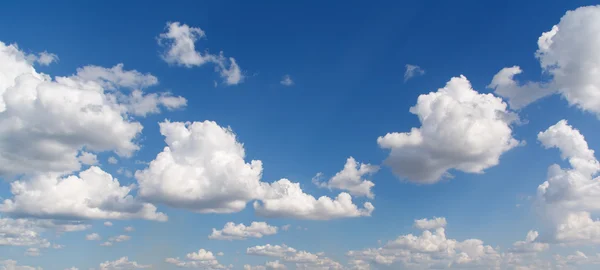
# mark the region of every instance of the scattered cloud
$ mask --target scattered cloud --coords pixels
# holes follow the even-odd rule
[[[129,261],[128,257],[122,257],[114,261],[106,261],[100,264],[99,267],[100,270],[112,270],[133,269],[141,269],[152,268],[152,266],[150,265],[145,265],[139,264],[135,261]]]
[[[425,70],[424,70],[420,67],[416,65],[405,64],[407,65],[405,65],[404,82],[405,82],[412,78],[416,76],[420,76],[425,74]]]
[[[373,200],[374,196],[371,189],[375,185],[372,181],[364,179],[364,176],[376,173],[379,169],[379,167],[374,165],[361,163],[357,162],[353,157],[349,157],[346,161],[344,168],[326,182],[322,182],[318,179],[322,177],[322,173],[317,174],[313,181],[317,186],[332,189],[338,189],[346,191],[355,196],[365,196]]]
[[[124,228],[124,231],[128,232],[132,232],[135,231],[135,228],[131,226],[128,226]]]
[[[261,238],[264,236],[277,234],[278,228],[270,225],[265,222],[252,222],[250,226],[246,226],[242,223],[236,224],[232,222],[227,222],[222,230],[218,230],[213,227],[212,234],[208,236],[209,239],[222,240],[244,240],[248,238]]]
[[[472,89],[470,82],[463,76],[451,78],[444,88],[428,94],[420,95],[416,105],[410,108],[410,112],[418,116],[422,126],[418,128],[412,128],[410,132],[390,133],[378,138],[377,142],[381,148],[390,149],[390,154],[385,162],[398,177],[414,182],[424,184],[430,184],[438,182],[452,169],[468,173],[483,173],[485,169],[497,165],[502,154],[520,144],[513,138],[511,124],[517,119],[517,115],[507,110],[507,106],[501,99],[490,94],[481,94]]]
[[[113,226],[113,223],[109,221],[105,221],[103,224],[103,225],[108,227]]]
[[[5,270],[41,270],[43,269],[39,267],[25,266],[19,265],[18,266],[17,261],[13,260],[2,260],[4,261],[0,261],[0,269]]]
[[[78,159],[82,164],[87,165],[97,165],[98,163],[97,156],[94,154],[88,152],[82,151]]]
[[[136,70],[123,70],[124,65],[120,63],[111,68],[107,68],[91,65],[78,68],[75,76],[85,81],[90,81],[95,82],[102,86],[104,89],[115,90],[119,88],[140,89],[149,87],[158,84],[158,79],[154,76],[148,73],[144,74]]]
[[[40,250],[37,248],[29,248],[25,251],[24,255],[33,257],[40,256]]]
[[[284,245],[272,245],[268,244],[263,246],[256,246],[247,248],[246,254],[251,255],[272,257],[284,261],[282,262],[295,263],[297,269],[343,269],[343,266],[339,263],[327,257],[325,257],[323,253],[314,254],[306,251],[299,251],[291,247]],[[265,269],[286,269],[278,260],[276,263],[272,263],[271,266],[277,265],[278,268],[269,268],[267,264]],[[262,268],[253,268],[257,270]],[[244,269],[248,269],[246,265]]]
[[[446,219],[443,217],[435,217],[431,219],[424,218],[424,219],[415,220],[414,225],[414,227],[420,230],[435,230],[439,228],[445,228],[447,224]]]
[[[294,81],[292,80],[290,75],[287,74],[283,76],[280,82],[280,84],[286,86],[290,86],[294,85]]]
[[[93,233],[86,235],[86,240],[93,241],[97,241],[101,239],[100,235],[96,233]]]
[[[109,157],[107,161],[108,161],[109,164],[117,164],[118,162],[117,158],[114,157],[114,156],[110,156],[112,157]]]
[[[229,269],[232,267],[227,267],[220,264],[212,252],[201,248],[198,252],[193,252],[186,255],[187,260],[183,260],[179,258],[166,258],[165,262],[172,264],[178,267],[187,268],[195,268],[211,270],[216,269]]]

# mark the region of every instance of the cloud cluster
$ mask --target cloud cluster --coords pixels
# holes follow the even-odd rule
[[[36,267],[19,265],[18,266],[17,261],[13,260],[2,260],[4,261],[0,261],[0,270],[42,270],[42,268],[40,267]]]
[[[266,244],[268,245],[250,247],[246,249],[246,254],[251,255],[272,257],[288,263],[296,263],[296,269],[343,269],[343,266],[339,263],[327,257],[325,257],[323,253],[314,254],[306,251],[299,251],[291,247],[284,245],[274,245]],[[281,268],[269,268],[268,263],[266,268],[257,268],[245,267],[245,269],[286,269],[284,265],[277,266]],[[275,265],[280,265],[279,260],[271,266]]]
[[[276,226],[272,226],[264,222],[252,222],[249,227],[243,224],[244,223],[236,224],[232,222],[227,222],[222,230],[212,229],[212,234],[208,236],[209,239],[222,240],[244,240],[248,238],[261,238],[267,235],[273,235],[277,233],[278,229]]]
[[[235,59],[231,57],[228,58],[223,55],[223,52],[217,55],[211,54],[207,52],[197,52],[195,42],[207,36],[202,29],[175,22],[168,22],[166,28],[166,32],[159,35],[158,43],[166,48],[165,52],[161,56],[166,63],[188,67],[201,66],[207,63],[211,63],[215,64],[215,70],[219,72],[226,85],[235,85],[241,83],[244,78],[243,74]]]
[[[538,99],[551,94],[557,93],[567,100],[569,105],[576,106],[581,109],[600,115],[600,54],[597,49],[600,45],[600,33],[597,26],[600,22],[600,6],[586,6],[568,12],[561,18],[559,23],[555,25],[547,32],[542,33],[538,40],[538,48],[536,55],[544,72],[550,75],[550,80],[543,82],[533,82],[521,83],[514,80],[514,76],[522,72],[518,66],[503,69],[495,76],[489,87],[495,88],[496,93],[509,99],[510,106],[516,109],[523,107]]]
[[[152,266],[150,265],[144,265],[140,264],[135,261],[129,261],[128,257],[122,257],[114,261],[108,261],[101,263],[100,262],[99,269],[102,270],[110,270],[131,269],[143,269],[152,268]]]
[[[298,184],[285,179],[271,183],[261,182],[262,172],[262,162],[258,160],[245,161],[245,149],[231,129],[222,127],[211,121],[188,123],[164,121],[160,125],[160,132],[165,138],[167,145],[150,164],[148,168],[136,172],[135,176],[139,184],[139,195],[148,201],[167,204],[172,207],[183,208],[202,213],[230,213],[242,211],[249,201],[255,200],[254,207],[258,215],[269,217],[289,217],[307,219],[327,219],[364,216],[369,216],[375,207],[368,201],[362,210],[352,203],[350,194],[341,193],[334,199],[324,196],[317,199],[303,191]]]
[[[379,169],[379,167],[374,165],[361,163],[357,162],[353,157],[349,157],[346,161],[343,170],[337,173],[326,182],[320,182],[319,179],[322,175],[322,173],[317,174],[313,181],[317,186],[332,189],[338,189],[346,191],[355,196],[365,196],[372,199],[374,195],[370,189],[376,185],[372,181],[365,179],[364,176],[376,173]]]
[[[179,258],[169,258],[165,259],[165,262],[169,263],[181,268],[197,268],[207,270],[224,269],[228,269],[232,268],[220,264],[212,252],[201,248],[198,252],[194,252],[186,254],[186,260],[182,260]]]
[[[444,88],[428,94],[420,95],[415,106],[410,108],[410,112],[418,116],[422,126],[418,128],[412,128],[410,132],[399,133],[395,132],[379,137],[377,141],[380,147],[392,150],[385,162],[399,178],[419,183],[431,184],[440,180],[443,176],[448,175],[448,170],[453,169],[468,173],[483,173],[485,169],[497,165],[502,154],[518,145],[519,141],[513,138],[511,124],[518,118],[515,114],[507,110],[507,106],[501,99],[490,94],[481,94],[472,89],[470,82],[463,76],[451,78]]]

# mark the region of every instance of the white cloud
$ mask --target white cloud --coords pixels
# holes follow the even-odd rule
[[[75,76],[85,81],[92,81],[100,84],[103,88],[113,90],[123,87],[133,89],[140,89],[152,86],[158,84],[158,79],[154,76],[148,73],[144,74],[135,70],[123,70],[124,65],[120,63],[111,68],[107,68],[91,65],[78,68]]]
[[[86,236],[86,240],[92,241],[96,241],[101,239],[100,235],[96,233],[90,233],[92,234],[87,234]]]
[[[568,213],[564,221],[557,226],[555,233],[555,239],[558,243],[574,245],[579,245],[600,244],[600,220],[593,220],[589,212],[580,212]]]
[[[130,194],[132,187],[121,186],[118,180],[97,167],[93,166],[87,170],[80,172],[78,176],[72,175],[64,178],[51,174],[37,176],[27,181],[16,181],[11,183],[11,192],[15,196],[11,199],[6,199],[0,206],[0,211],[10,214],[43,218],[72,219],[128,219],[137,218],[161,221],[166,221],[168,216],[157,211],[154,205],[141,202]]]
[[[341,264],[326,257],[321,253],[314,254],[306,251],[299,251],[285,245],[272,245],[268,244],[263,246],[256,246],[247,248],[246,254],[260,256],[274,257],[286,262],[296,263],[296,269],[344,269]],[[270,265],[267,263],[264,268],[244,268],[247,269],[286,269],[284,265],[276,261],[277,262]],[[270,267],[281,267],[279,268],[268,268]]]
[[[539,234],[537,231],[529,231],[526,237],[525,241],[518,241],[513,244],[513,248],[511,248],[510,252],[521,253],[534,253],[541,252],[548,249],[549,245],[546,243],[535,242]]]
[[[218,55],[214,55],[207,52],[201,53],[197,51],[195,45],[196,41],[206,37],[205,33],[202,29],[175,22],[168,22],[165,33],[160,34],[158,41],[159,44],[166,47],[166,51],[162,54],[162,58],[168,63],[187,67],[200,66],[209,63],[215,64],[216,71],[220,73],[220,76],[224,79],[224,83],[228,85],[233,85],[241,83],[244,78],[242,72],[234,58],[230,57],[224,57],[222,52]]]
[[[488,245],[484,245],[483,241],[476,239],[469,239],[462,241],[447,238],[444,227],[439,227],[434,231],[424,230],[421,235],[402,235],[379,248],[372,248],[356,251],[350,251],[346,254],[352,259],[357,260],[361,260],[361,264],[370,263],[381,265],[396,266],[401,265],[405,268],[414,269],[447,269],[454,268],[463,269],[467,268],[486,269],[493,269],[498,267],[501,262],[501,256],[495,249]]]
[[[129,178],[133,177],[133,172],[132,172],[129,170],[122,167],[117,170],[117,174],[125,176],[125,177]]]
[[[377,140],[380,147],[391,150],[390,154],[385,163],[392,168],[393,172],[401,178],[419,183],[431,184],[438,181],[452,169],[468,173],[483,173],[485,169],[497,165],[502,154],[518,145],[519,141],[513,138],[511,124],[518,118],[515,114],[507,110],[507,106],[501,99],[490,94],[481,94],[472,89],[470,82],[463,76],[451,78],[444,88],[428,94],[420,95],[416,105],[410,108],[410,112],[418,116],[422,126],[418,128],[412,128],[410,132],[400,133],[396,132],[387,134]]]
[[[100,270],[114,270],[135,269],[141,269],[152,268],[152,266],[150,265],[145,265],[139,264],[135,261],[129,261],[128,257],[121,257],[121,258],[114,261],[106,261],[100,264],[99,267]]]
[[[46,51],[40,53],[36,56],[37,55],[28,55],[29,61],[34,60],[31,62],[36,62],[43,66],[47,66],[54,62],[58,62],[59,58],[56,54],[50,53]]]
[[[37,248],[29,248],[25,251],[24,255],[33,257],[40,256],[40,250]]]
[[[376,185],[371,181],[363,178],[365,177],[363,176],[375,174],[379,169],[379,167],[374,165],[361,163],[357,162],[353,157],[349,157],[346,162],[343,169],[337,173],[327,182],[321,182],[318,180],[322,174],[320,173],[312,180],[317,186],[332,189],[332,188],[348,191],[351,195],[358,196],[365,196],[372,199],[374,195],[370,189]]]
[[[287,74],[283,76],[280,82],[280,84],[284,85],[285,86],[292,86],[294,83],[294,81],[292,80],[290,75]]]
[[[103,224],[103,225],[108,227],[113,226],[113,223],[109,221],[105,221]]]
[[[538,49],[535,54],[544,72],[548,73],[551,77],[550,81],[543,83],[529,82],[523,86],[513,80],[511,74],[517,74],[518,67],[514,67],[510,70],[503,70],[498,74],[505,79],[499,84],[492,83],[492,87],[496,86],[496,92],[511,99],[511,107],[514,99],[518,107],[524,106],[536,99],[551,93],[559,93],[571,104],[583,110],[600,115],[600,72],[600,54],[597,49],[600,45],[600,33],[596,27],[600,22],[600,6],[586,6],[567,12],[561,19],[559,23],[551,28],[548,32],[542,33],[538,40]],[[505,72],[504,76],[499,74]]]
[[[420,67],[416,65],[414,65],[406,64],[405,67],[406,69],[404,75],[404,80],[405,82],[412,78],[416,76],[420,76],[425,74],[425,71]]]
[[[173,110],[182,108],[187,106],[187,100],[180,96],[172,96],[169,92],[144,94],[141,90],[133,90],[129,96],[123,96],[121,101],[125,104],[127,112],[131,113],[132,115],[141,116],[143,117],[149,114],[155,114],[160,113],[160,107],[164,107],[168,110]]]
[[[254,201],[254,207],[257,214],[266,217],[288,217],[301,219],[324,220],[353,217],[370,216],[375,207],[369,202],[365,202],[363,208],[358,208],[352,201],[351,195],[345,192],[341,193],[334,199],[324,196],[322,196],[317,199],[311,195],[304,193],[300,187],[300,183],[293,183],[286,179],[282,179],[269,185],[265,190],[264,197],[259,201]]]
[[[290,229],[291,225],[292,224],[288,224],[281,226],[281,230],[286,231],[288,231]]]
[[[218,230],[213,227],[212,234],[208,236],[209,239],[224,240],[244,240],[248,238],[261,238],[267,235],[273,235],[277,233],[278,228],[270,225],[265,222],[252,222],[250,226],[246,226],[242,223],[236,224],[232,222],[227,222],[222,230]]]
[[[442,217],[435,217],[431,219],[429,219],[425,218],[417,220],[415,220],[414,225],[415,228],[422,230],[435,230],[439,228],[445,228],[447,224],[446,218]]]
[[[274,261],[270,261],[266,262],[264,266],[262,265],[253,266],[245,264],[243,269],[246,270],[284,270],[288,268],[283,264],[278,261],[280,260],[276,260]]]
[[[589,265],[596,265],[600,264],[600,253],[595,254],[589,256],[584,253],[580,251],[576,251],[572,254],[567,256],[555,255],[554,258],[556,262],[556,266],[557,266],[561,269],[578,269],[582,266]],[[577,268],[570,268],[575,267]]]
[[[109,157],[107,161],[108,161],[109,164],[117,164],[118,162],[117,158],[114,157],[114,156],[110,156],[112,157]]]
[[[229,269],[232,267],[227,267],[220,264],[212,252],[201,248],[198,252],[193,252],[186,255],[187,260],[182,260],[179,258],[169,258],[165,259],[165,262],[172,264],[178,267],[187,268],[194,268],[210,270],[215,269]]]
[[[520,109],[537,100],[546,96],[553,94],[552,88],[547,85],[536,82],[528,82],[521,84],[513,79],[516,75],[523,73],[522,72],[521,68],[517,66],[504,68],[495,75],[488,87],[494,89],[496,94],[507,99],[509,104],[512,109]]]
[[[22,219],[0,218],[0,246],[31,246],[46,247],[50,246],[49,241],[41,237],[40,232],[41,232],[41,228],[37,222],[26,219]]]
[[[27,266],[17,265],[17,261],[13,260],[2,260],[4,261],[0,261],[0,270],[41,270],[43,269],[39,267],[35,267]]]
[[[124,230],[127,232],[131,232],[135,231],[135,228],[131,226],[127,226],[129,227],[125,227]]]
[[[80,155],[78,157],[79,162],[86,165],[97,165],[98,163],[97,156],[94,154],[88,152],[82,151]]]

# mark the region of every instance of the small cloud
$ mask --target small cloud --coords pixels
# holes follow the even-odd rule
[[[26,256],[40,256],[40,252],[38,248],[28,248],[25,253]]]
[[[413,65],[407,64],[405,65],[406,69],[404,76],[404,82],[405,82],[412,78],[416,76],[424,75],[425,73],[425,71],[420,67],[416,65]]]
[[[130,226],[126,227],[123,229],[127,232],[131,232],[135,231],[134,227]]]
[[[111,227],[109,226],[113,226],[113,223],[109,221],[105,221],[107,222],[104,222],[104,226]]]
[[[37,55],[33,54],[27,55],[27,58],[30,63],[34,63],[35,62],[43,66],[47,66],[54,62],[58,62],[59,58],[56,54],[46,52],[45,50],[44,52],[42,52]]]
[[[217,256],[224,256],[224,253],[223,252],[219,252],[218,251]]]
[[[108,158],[108,163],[111,164],[117,164],[118,162],[118,160],[114,157],[112,156]]]
[[[78,159],[82,164],[89,165],[97,165],[98,163],[97,157],[95,154],[83,151],[82,151],[80,155],[79,154]]]
[[[290,76],[290,75],[287,74],[283,76],[280,82],[280,84],[284,85],[285,86],[292,86],[294,83]]]
[[[96,233],[94,233],[86,235],[86,240],[92,241],[96,241],[101,239],[100,235]]]
[[[288,231],[290,229],[291,225],[289,224],[285,225],[284,225],[280,228],[284,231]]]

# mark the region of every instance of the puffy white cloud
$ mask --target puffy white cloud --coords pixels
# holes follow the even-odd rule
[[[353,217],[370,216],[375,207],[369,202],[365,202],[363,208],[358,208],[352,201],[351,195],[345,192],[341,193],[334,199],[324,196],[322,196],[317,199],[311,195],[304,193],[300,187],[299,183],[293,183],[286,179],[282,179],[269,185],[269,187],[264,189],[265,193],[263,198],[259,201],[254,201],[254,207],[257,214],[266,217],[289,217],[301,219],[324,220]]]
[[[600,46],[600,33],[597,26],[600,22],[600,6],[585,6],[568,12],[561,18],[559,23],[551,28],[548,32],[542,33],[538,40],[538,49],[535,54],[543,70],[551,76],[550,81],[543,83],[528,82],[524,86],[513,80],[512,75],[519,73],[520,69],[516,67],[502,70],[496,77],[503,79],[500,83],[492,84],[498,94],[503,95],[511,99],[511,107],[514,100],[517,107],[521,107],[550,93],[560,93],[569,103],[583,110],[592,112],[600,115],[600,54],[596,48]]]
[[[82,164],[89,165],[97,165],[98,163],[97,156],[94,154],[88,152],[82,151],[78,159]]]
[[[405,82],[412,78],[416,76],[420,76],[425,74],[425,71],[420,67],[416,65],[406,64],[405,67],[404,80]]]
[[[325,187],[333,190],[333,188],[348,191],[351,195],[358,196],[365,196],[369,198],[374,198],[374,194],[372,193],[371,189],[375,184],[371,181],[363,178],[366,175],[371,175],[378,171],[379,167],[374,165],[361,163],[357,162],[353,157],[349,157],[346,161],[343,169],[326,182],[320,182],[319,179],[322,175],[320,172],[312,181],[320,187]]]
[[[46,51],[42,52],[37,54],[39,55],[32,54],[26,55],[26,59],[31,63],[37,63],[43,66],[47,66],[54,62],[58,62],[59,58],[56,54],[50,53]]]
[[[96,233],[90,233],[92,234],[87,234],[85,238],[86,238],[86,240],[92,241],[96,241],[101,239],[100,235]]]
[[[42,218],[81,219],[126,219],[139,218],[151,220],[166,221],[168,216],[159,212],[153,204],[141,202],[129,194],[133,187],[121,186],[119,181],[97,167],[93,166],[87,170],[80,172],[78,176],[73,175],[62,178],[51,174],[37,176],[27,181],[16,181],[11,183],[11,192],[15,196],[11,199],[6,199],[0,206],[0,211],[15,215],[28,216]]]
[[[113,223],[109,221],[105,221],[103,224],[103,225],[108,227],[113,226]]]
[[[141,89],[158,84],[158,79],[154,76],[148,73],[144,74],[135,70],[123,70],[124,65],[120,63],[111,68],[107,68],[91,65],[78,68],[75,76],[83,80],[96,82],[106,89],[114,90],[123,87],[133,89]]]
[[[520,253],[534,253],[541,252],[548,249],[549,245],[546,243],[535,242],[539,234],[537,231],[529,231],[526,237],[525,241],[518,241],[513,244],[513,248],[511,248],[511,252]]]
[[[112,157],[109,157],[107,161],[108,161],[109,164],[117,164],[118,162],[117,158],[114,157],[114,156],[110,156]]]
[[[413,269],[434,269],[455,268],[462,269],[467,268],[488,269],[493,269],[499,267],[501,260],[501,256],[495,249],[488,245],[484,245],[483,241],[476,239],[469,239],[462,241],[447,238],[444,227],[439,227],[434,231],[424,230],[420,236],[416,236],[411,234],[399,236],[397,239],[391,241],[379,248],[373,248],[357,251],[350,251],[346,254],[352,259],[382,265],[401,265],[406,268]]]
[[[600,264],[600,253],[595,254],[589,256],[584,253],[580,251],[575,251],[574,254],[568,255],[567,256],[555,255],[554,258],[556,262],[556,266],[558,266],[563,269],[565,268],[570,269],[571,266],[577,267],[577,269],[582,266],[587,265],[595,265]]]
[[[401,178],[420,183],[434,183],[440,180],[451,168],[468,173],[483,173],[485,169],[497,165],[502,154],[518,145],[519,141],[513,138],[511,124],[518,118],[515,114],[507,110],[507,106],[501,99],[490,94],[481,94],[472,89],[470,82],[463,76],[451,78],[444,88],[428,94],[420,95],[416,105],[410,108],[410,112],[418,116],[422,126],[418,128],[412,128],[410,132],[398,133],[389,133],[377,140],[380,147],[391,150],[390,154],[385,163],[392,168],[393,172]]]
[[[215,64],[215,68],[223,79],[225,84],[230,85],[234,85],[242,82],[244,78],[242,72],[234,58],[230,57],[224,57],[222,52],[217,55],[211,54],[207,52],[201,53],[197,51],[195,45],[196,41],[206,37],[205,33],[201,28],[193,27],[177,22],[167,22],[166,32],[159,35],[158,43],[166,47],[166,51],[162,54],[162,58],[168,63],[187,67],[200,66],[209,63]]]
[[[294,81],[292,80],[290,75],[288,74],[287,74],[283,76],[280,82],[281,85],[288,86],[292,86],[294,83]]]
[[[185,107],[187,104],[187,100],[180,96],[172,96],[169,92],[144,94],[141,90],[133,90],[129,96],[122,96],[121,98],[128,113],[138,116],[145,116],[149,114],[153,114],[160,113],[160,107],[164,107],[168,110],[173,110]]]
[[[242,223],[236,224],[232,222],[227,222],[222,230],[218,230],[213,227],[212,234],[208,236],[209,239],[224,240],[244,240],[248,238],[261,238],[266,235],[272,235],[277,233],[278,227],[269,225],[265,222],[252,222],[250,226],[246,226]]]
[[[13,260],[2,260],[4,261],[0,261],[0,270],[41,270],[43,269],[39,267],[35,267],[27,266],[17,265],[17,261]]]
[[[252,266],[248,265],[244,265],[244,270],[284,270],[288,268],[283,264],[278,261],[280,260],[274,260],[276,261],[272,261],[266,262],[264,266],[262,265]]]
[[[565,219],[556,227],[555,236],[555,240],[560,243],[573,245],[584,244],[596,244],[600,243],[600,220],[593,220],[589,212],[575,212],[571,213],[568,213]]]
[[[29,248],[25,251],[24,255],[28,256],[37,257],[35,256],[40,256],[40,250],[37,248]]]
[[[40,235],[41,229],[37,222],[26,219],[22,219],[0,218],[0,246],[33,246],[46,247],[50,246],[50,243]]]
[[[425,218],[417,220],[415,220],[414,225],[415,228],[422,230],[433,230],[446,227],[447,223],[446,219],[443,217],[435,217],[431,219],[429,219]]]
[[[128,226],[123,229],[127,232],[131,232],[135,231],[135,228],[131,226]]]
[[[224,128],[211,121],[188,123],[164,121],[160,125],[160,131],[168,145],[150,164],[148,168],[136,172],[135,176],[139,184],[139,194],[147,201],[166,204],[173,207],[189,209],[201,213],[229,213],[241,211],[249,201],[256,200],[254,207],[259,214],[270,217],[291,217],[307,219],[329,219],[346,217],[369,216],[374,208],[371,203],[365,203],[365,209],[360,209],[354,205],[349,194],[341,193],[335,200],[324,196],[317,199],[302,191],[298,183],[293,183],[286,179],[271,183],[261,182],[262,164],[260,160],[245,161],[244,145],[237,141],[236,136],[230,128]]]
[[[245,208],[247,201],[258,198],[262,189],[260,179],[262,172],[262,165],[261,161],[254,160],[249,163],[244,162],[245,152],[242,144],[237,141],[235,135],[231,129],[222,127],[211,121],[187,123],[165,121],[160,124],[160,131],[168,145],[150,164],[148,168],[136,172],[135,176],[139,184],[139,194],[147,200],[154,202],[164,203],[173,207],[186,208],[202,213],[226,213],[237,212]]]
[[[326,257],[321,253],[314,254],[306,251],[299,251],[285,245],[272,245],[268,244],[263,246],[256,246],[247,248],[246,254],[252,255],[272,257],[280,259],[284,262],[296,263],[296,269],[342,269],[343,267],[341,264]],[[267,263],[264,268],[259,267],[257,268],[244,268],[247,269],[286,269],[284,265],[276,261],[277,262],[270,265]],[[274,267],[281,267],[279,268],[272,268]]]
[[[172,264],[178,267],[187,268],[193,268],[210,270],[215,269],[228,269],[232,268],[221,265],[211,251],[201,249],[197,252],[193,252],[186,255],[187,260],[182,260],[179,258],[169,258],[165,259],[165,262]]]
[[[115,270],[136,269],[141,269],[152,268],[152,266],[150,265],[144,265],[140,264],[135,261],[129,261],[128,257],[122,257],[114,261],[106,261],[102,263],[100,263],[99,268],[101,270]]]

